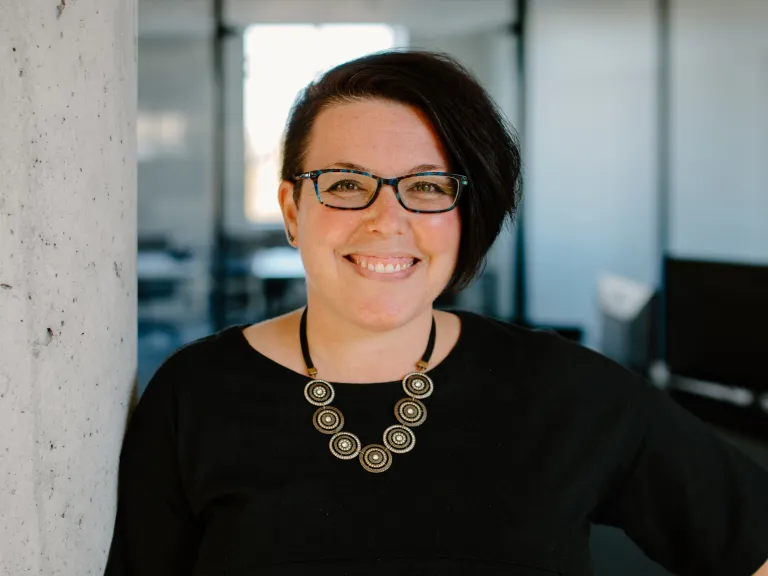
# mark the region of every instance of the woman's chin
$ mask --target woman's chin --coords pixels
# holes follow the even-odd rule
[[[352,302],[345,300],[348,314],[352,315],[354,322],[372,329],[383,330],[392,329],[403,325],[419,314],[420,311],[413,301],[403,301],[384,295],[377,298],[368,298],[364,300]]]

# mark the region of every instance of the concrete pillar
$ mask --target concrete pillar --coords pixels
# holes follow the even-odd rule
[[[94,575],[102,573],[113,529],[117,463],[136,366],[136,193],[135,118],[137,86],[136,0],[0,0],[0,575]]]

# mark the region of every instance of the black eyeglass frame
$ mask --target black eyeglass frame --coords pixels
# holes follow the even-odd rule
[[[420,213],[431,214],[448,212],[457,206],[462,191],[469,183],[469,179],[463,175],[445,172],[433,171],[413,173],[394,178],[384,178],[368,172],[350,169],[333,168],[316,170],[295,175],[293,178],[296,185],[300,184],[300,180],[308,179],[313,182],[317,200],[323,205],[329,208],[341,210],[364,210],[373,204],[377,198],[384,184],[392,186],[399,204],[406,210],[413,213]],[[438,210],[418,210],[407,207],[400,194],[398,186],[400,181],[415,176],[443,176],[455,178],[459,183],[453,203],[450,207]],[[371,198],[365,205],[358,207],[341,207],[329,205],[322,201],[319,190],[318,177],[325,173],[346,173],[362,175],[374,178],[378,183],[377,188]]]

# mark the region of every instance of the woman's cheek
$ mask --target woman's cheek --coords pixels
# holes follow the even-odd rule
[[[444,256],[451,255],[456,259],[459,244],[460,234],[460,220],[455,210],[447,213],[432,215],[427,218],[423,224],[420,236],[425,250],[428,249],[431,254]]]

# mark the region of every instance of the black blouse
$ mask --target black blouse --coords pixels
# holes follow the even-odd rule
[[[164,363],[149,384],[128,425],[120,462],[117,518],[106,576],[382,575],[585,576],[593,573],[589,552],[590,523],[617,525],[653,559],[680,576],[751,576],[768,558],[768,473],[650,383],[596,353],[550,333],[527,330],[469,312],[455,311],[463,321],[460,340],[445,360],[428,372],[435,384],[434,394],[423,401],[429,411],[425,424],[415,428],[416,444],[412,452],[394,455],[391,469],[377,475],[364,470],[358,460],[343,461],[330,454],[327,437],[312,426],[314,408],[303,397],[308,378],[273,361],[251,348],[238,325],[183,347]],[[346,427],[366,444],[381,443],[384,429],[397,423],[392,408],[405,395],[400,381],[370,384],[337,383],[334,404],[345,415]]]

